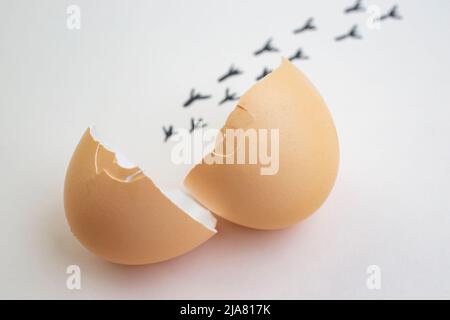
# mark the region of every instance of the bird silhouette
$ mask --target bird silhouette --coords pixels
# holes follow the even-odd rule
[[[174,131],[174,129],[172,125],[170,125],[167,129],[164,125],[163,128],[162,127],[165,136],[164,138],[164,142],[167,142],[170,137],[172,137],[175,133],[176,135],[176,131]]]
[[[211,95],[203,95],[199,93],[195,93],[195,89],[192,89],[190,93],[190,97],[188,99],[183,105],[185,108],[189,106],[194,102],[197,100],[203,100],[211,98]]]
[[[308,60],[309,58],[308,56],[304,55],[303,51],[302,49],[298,49],[296,53],[293,56],[289,57],[289,61],[300,60]]]
[[[272,46],[272,38],[268,39],[264,46],[260,49],[259,49],[253,53],[255,54],[253,55],[257,56],[265,52],[276,52],[280,51],[276,48]]]
[[[358,26],[356,25],[354,25],[350,31],[346,34],[339,36],[338,35],[335,39],[336,41],[340,41],[344,40],[348,38],[358,39],[362,39],[362,37],[358,32]]]
[[[345,9],[344,12],[347,14],[354,12],[364,12],[365,10],[364,6],[362,4],[362,0],[357,0],[355,4],[352,6]]]
[[[220,82],[224,81],[230,77],[237,75],[243,74],[242,73],[242,71],[241,71],[233,66],[234,65],[231,65],[228,72],[222,76],[220,78],[219,76],[218,82]]]
[[[238,98],[236,93],[230,93],[230,92],[229,88],[226,88],[225,95],[225,96],[219,103],[219,105],[221,105],[229,101],[234,101],[240,99]]]
[[[306,31],[310,31],[317,30],[317,28],[314,23],[314,18],[310,17],[307,21],[303,26],[293,31],[294,34],[298,34]]]
[[[191,133],[195,131],[197,129],[203,128],[207,126],[207,124],[203,122],[203,120],[202,118],[198,118],[197,121],[195,118],[191,118],[191,126],[189,132]]]
[[[403,17],[399,15],[398,11],[398,7],[396,4],[388,13],[381,16],[380,16],[378,20],[381,21],[385,20],[389,18],[399,20],[403,19],[401,18]]]
[[[264,78],[264,77],[272,72],[273,71],[267,68],[265,66],[262,72],[256,79],[256,81],[258,81]]]

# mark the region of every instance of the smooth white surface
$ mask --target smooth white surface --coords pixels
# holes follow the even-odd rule
[[[351,4],[351,0],[325,1],[80,1],[11,1],[0,0],[0,160],[3,182],[0,186],[0,298],[397,298],[450,298],[450,146],[450,46],[448,41],[450,2],[443,0],[397,0],[404,21],[385,21],[379,31],[363,28],[367,14],[342,15],[343,8]],[[74,149],[86,127],[93,123],[134,162],[140,163],[159,184],[172,185],[180,181],[187,168],[170,165],[170,143],[163,144],[162,125],[188,128],[191,117],[201,117],[212,127],[220,127],[233,104],[218,106],[226,87],[241,94],[252,85],[264,66],[277,67],[281,55],[291,55],[301,46],[312,60],[296,63],[308,76],[326,100],[335,120],[341,144],[341,166],[335,189],[321,209],[304,223],[284,231],[256,232],[219,222],[217,236],[191,253],[166,263],[135,268],[112,265],[93,256],[82,247],[71,234],[65,220],[62,198],[65,169]],[[366,288],[366,267],[377,264],[382,269],[382,290],[372,292]],[[69,291],[66,287],[66,267],[73,264],[80,265],[82,273],[82,290]],[[66,9],[72,3],[81,7],[81,30],[68,30]],[[355,22],[361,25],[362,41],[333,42],[334,37],[348,30]],[[183,109],[182,105],[193,87],[215,97]],[[310,16],[315,17],[320,31],[296,35],[291,33]],[[215,81],[233,64],[245,71],[244,75],[220,84]],[[252,55],[270,36],[282,54]],[[378,4],[385,12],[395,1],[373,0],[366,3]]]

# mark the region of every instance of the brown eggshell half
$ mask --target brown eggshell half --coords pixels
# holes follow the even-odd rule
[[[166,197],[139,168],[125,169],[116,163],[114,154],[93,138],[88,128],[72,156],[66,175],[64,195],[64,202],[67,220],[73,233],[83,245],[95,254],[114,263],[133,265],[149,264],[166,260],[184,254],[207,240],[215,234],[215,230],[209,228],[195,220]]]
[[[278,229],[290,226],[307,217],[317,210],[326,199],[334,184],[337,175],[339,159],[339,150],[336,130],[330,113],[320,95],[304,75],[292,64],[287,60],[283,60],[282,65],[256,84],[240,98],[238,105],[228,118],[224,128],[259,129],[279,129],[279,171],[273,175],[261,175],[261,164],[208,164],[204,161],[193,168],[185,180],[186,187],[197,200],[214,213],[234,223],[257,229]]]

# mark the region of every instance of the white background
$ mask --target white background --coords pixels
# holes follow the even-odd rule
[[[367,13],[344,15],[342,10],[353,1],[223,1],[34,1],[0,0],[0,161],[2,182],[0,188],[0,298],[295,298],[450,298],[450,62],[450,1],[397,0],[404,20],[383,22],[380,30],[370,30],[365,25]],[[65,171],[73,150],[86,127],[94,122],[105,137],[148,171],[158,183],[179,184],[187,168],[173,167],[169,159],[171,143],[163,144],[162,125],[189,128],[190,117],[203,117],[210,127],[220,128],[234,103],[218,106],[226,87],[241,94],[252,85],[264,66],[275,68],[282,57],[292,55],[300,46],[311,60],[296,63],[314,83],[327,102],[335,120],[341,145],[341,167],[335,188],[324,206],[305,222],[286,230],[273,232],[252,231],[225,223],[219,224],[219,234],[193,252],[168,262],[142,267],[123,267],[104,262],[86,251],[71,234],[65,219],[62,196]],[[66,288],[66,267],[72,264],[80,265],[82,273],[82,290],[72,292]],[[366,288],[366,267],[374,264],[380,266],[382,273],[382,290],[372,291]],[[66,9],[71,3],[81,7],[81,30],[68,30]],[[186,109],[181,107],[192,87],[214,96],[212,100],[199,102]],[[364,40],[335,43],[334,37],[346,31],[357,22]],[[298,35],[291,33],[310,16],[315,16],[319,31]],[[218,85],[216,80],[234,62],[245,74]],[[281,54],[252,55],[270,36]],[[387,12],[396,0],[365,0]]]

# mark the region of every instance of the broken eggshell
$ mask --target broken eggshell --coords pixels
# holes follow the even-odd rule
[[[321,206],[332,189],[337,175],[339,159],[338,138],[331,115],[320,95],[310,82],[292,63],[284,59],[280,67],[253,86],[248,92],[243,95],[234,111],[230,114],[222,131],[227,128],[240,129],[279,129],[279,165],[278,172],[272,175],[262,175],[260,170],[263,166],[259,164],[212,164],[205,161],[208,157],[214,157],[214,151],[190,171],[185,180],[186,187],[197,200],[215,214],[237,224],[257,229],[278,229],[290,226],[309,216]],[[233,154],[237,152],[235,143],[234,152],[226,154]],[[227,144],[225,135],[223,143]]]
[[[131,265],[138,265],[159,262],[184,254],[207,240],[215,234],[216,220],[210,212],[179,190],[165,192],[161,190],[137,167],[130,163],[121,155],[112,151],[106,144],[102,144],[95,135],[93,129],[89,128],[82,137],[73,155],[68,168],[65,181],[64,200],[66,216],[72,232],[84,246],[98,256],[115,263]]]
[[[281,66],[251,88],[240,100],[234,111],[230,114],[222,131],[226,129],[277,129],[279,136],[277,171],[271,175],[262,175],[265,164],[212,164],[202,163],[195,166],[185,179],[185,185],[197,201],[216,214],[232,222],[255,229],[278,229],[290,226],[307,217],[319,208],[330,193],[336,178],[339,160],[339,151],[337,135],[331,116],[324,102],[307,78],[288,61],[284,59]],[[207,240],[216,233],[216,220],[210,212],[179,190],[165,191],[158,188],[144,172],[99,140],[90,127],[83,136],[73,155],[67,171],[64,194],[66,216],[73,233],[85,247],[97,255],[112,262],[131,265],[147,264],[167,260],[186,253]],[[213,154],[226,158],[237,153],[235,148],[230,154],[217,153],[215,149],[204,160]],[[216,140],[227,145],[226,141]]]

